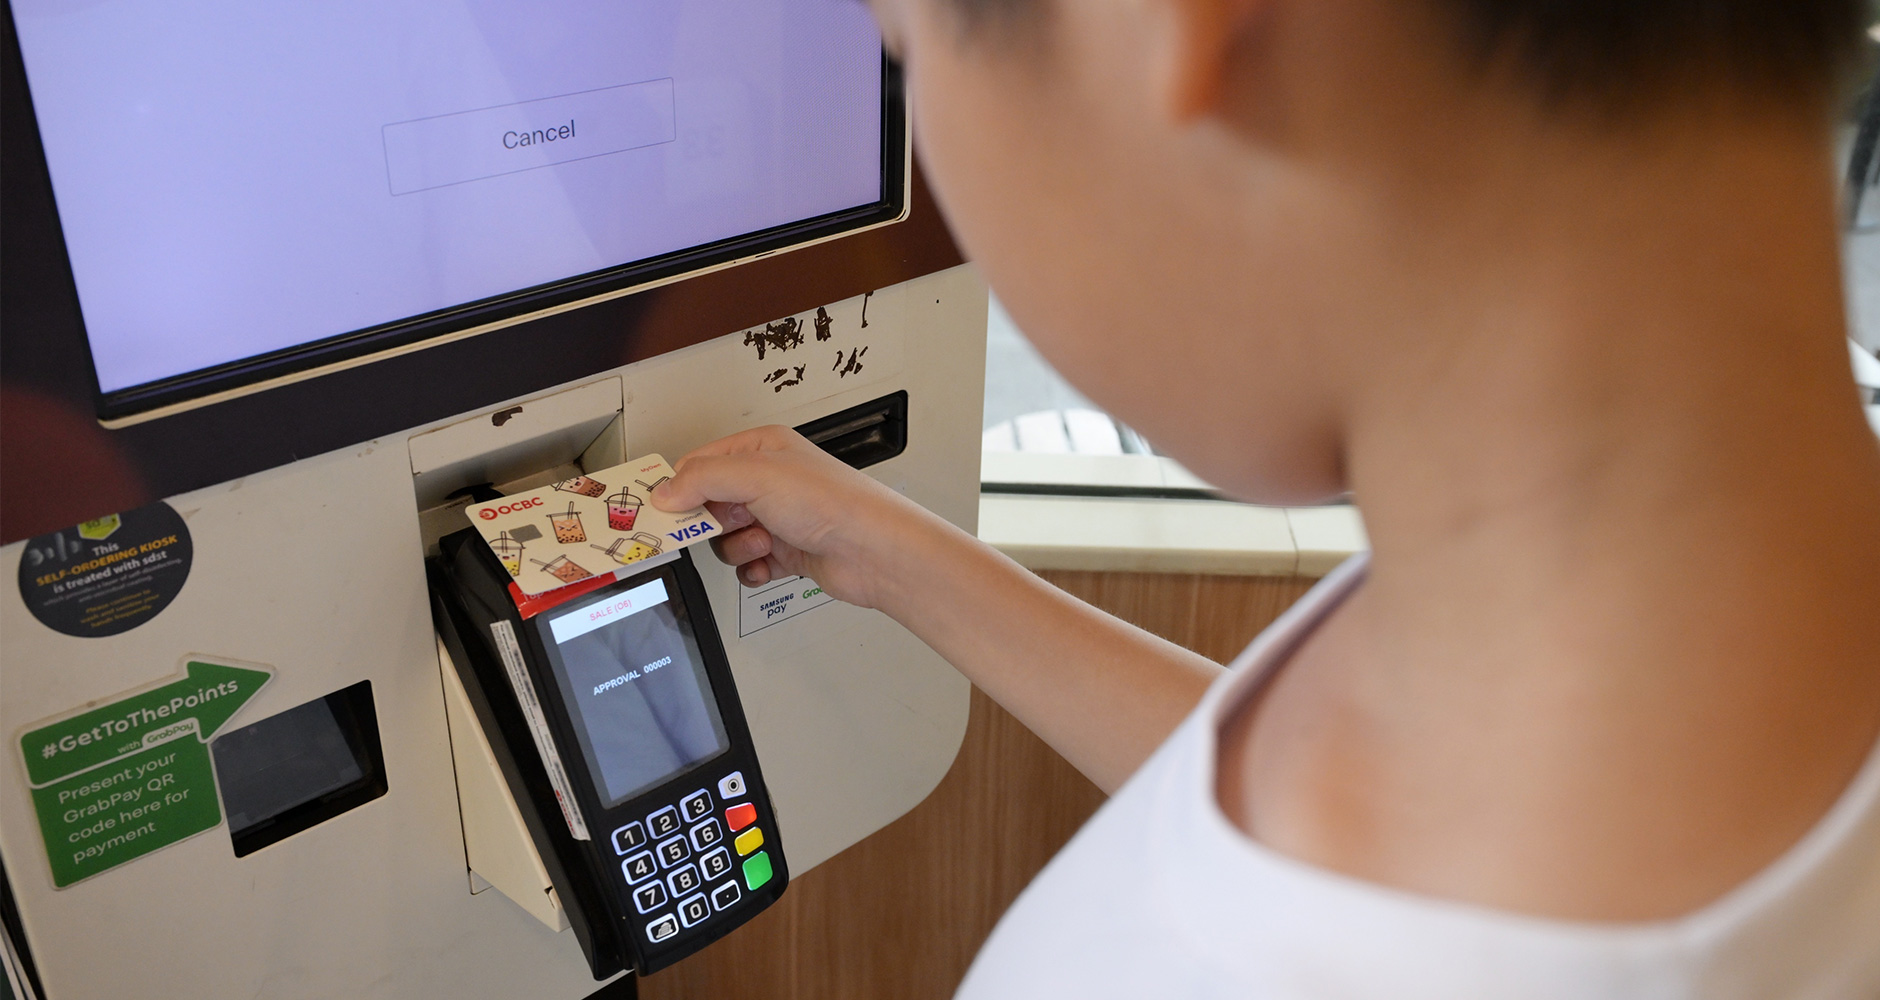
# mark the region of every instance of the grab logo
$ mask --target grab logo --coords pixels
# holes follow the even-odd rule
[[[492,520],[500,516],[540,506],[543,502],[542,498],[536,497],[521,500],[513,504],[481,508],[478,512],[478,516],[485,520]]]

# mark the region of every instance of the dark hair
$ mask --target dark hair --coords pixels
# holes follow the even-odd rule
[[[1471,56],[1483,67],[1503,68],[1531,84],[1550,105],[1579,104],[1614,110],[1651,106],[1682,93],[1720,87],[1752,100],[1819,108],[1841,95],[1864,60],[1867,0],[1437,0],[1455,22]]]
[[[1614,112],[1651,107],[1686,93],[1721,88],[1750,100],[1821,109],[1840,96],[1864,61],[1869,0],[1429,0],[1436,15],[1451,23],[1467,56],[1482,70],[1523,81],[1548,105],[1591,107]],[[1008,26],[1042,12],[1046,4],[1079,0],[948,0],[968,26]]]

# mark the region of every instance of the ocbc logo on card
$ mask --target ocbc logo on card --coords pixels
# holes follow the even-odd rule
[[[491,520],[503,515],[518,511],[524,510],[542,505],[544,499],[537,497],[525,499],[513,504],[483,508],[478,511],[479,517],[485,520]]]

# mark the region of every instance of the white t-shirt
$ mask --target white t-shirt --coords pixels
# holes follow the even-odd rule
[[[1000,998],[1236,998],[1384,998],[1410,1000],[1597,998],[1874,1000],[1880,997],[1880,746],[1830,812],[1784,856],[1717,902],[1681,919],[1649,924],[1584,923],[1536,918],[1408,893],[1310,866],[1262,847],[1229,822],[1214,797],[1218,733],[1224,721],[1362,579],[1366,563],[1359,557],[1339,569],[1255,641],[1169,740],[1041,873],[1003,918],[959,989],[961,1000]]]

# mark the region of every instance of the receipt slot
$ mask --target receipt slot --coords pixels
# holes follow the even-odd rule
[[[506,567],[478,533],[466,529],[442,539],[429,571],[438,627],[533,842],[597,981],[626,969],[645,974],[666,967],[730,932],[778,899],[789,881],[778,826],[705,589],[687,552],[680,551],[531,599],[519,600]]]

